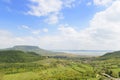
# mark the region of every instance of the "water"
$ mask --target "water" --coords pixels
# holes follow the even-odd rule
[[[53,51],[60,52],[70,53],[80,55],[95,56],[100,56],[105,54],[109,52],[114,52],[111,50],[55,50]]]

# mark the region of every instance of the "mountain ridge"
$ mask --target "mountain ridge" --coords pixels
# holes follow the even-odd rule
[[[63,55],[62,56],[67,54],[63,52],[56,52],[48,50],[43,49],[38,47],[38,46],[24,45],[15,45],[17,46],[12,46],[14,47],[3,49],[6,50],[18,50],[26,52],[34,52],[40,55],[45,56],[58,56],[61,55],[59,56]]]

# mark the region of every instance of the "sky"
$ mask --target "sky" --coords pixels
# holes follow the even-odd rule
[[[49,50],[53,49],[62,50],[120,50],[120,0],[0,0],[0,48],[4,48],[11,47],[17,45],[29,45],[38,46],[41,48],[47,49]]]

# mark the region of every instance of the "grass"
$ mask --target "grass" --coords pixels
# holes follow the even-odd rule
[[[81,60],[72,60],[60,59],[48,58],[46,59],[37,61],[28,63],[16,63],[8,64],[10,63],[5,64],[1,64],[0,66],[3,66],[0,69],[1,69],[6,66],[8,67],[2,70],[5,74],[1,73],[0,74],[0,80],[100,80],[101,77],[101,80],[104,80],[105,78],[104,76],[100,75],[100,72],[104,71],[105,73],[105,70],[112,71],[112,76],[117,78],[119,77],[118,73],[120,72],[120,60],[113,60],[97,61],[92,61],[88,63],[81,62]],[[10,73],[11,71],[10,69],[17,71],[18,69],[18,72],[16,73]],[[9,73],[5,73],[8,71],[9,71]]]
[[[82,80],[87,79],[91,80],[95,80],[95,76],[93,76],[90,74],[94,72],[92,72],[92,68],[91,66],[86,64],[82,64],[78,62],[74,62],[74,63],[70,61],[66,60],[49,59],[44,60],[43,62],[43,60],[35,62],[34,63],[40,64],[48,67],[45,69],[36,69],[32,71],[26,72],[17,73],[13,74],[8,74],[4,75],[3,79],[1,80],[80,80],[80,79]],[[53,66],[54,64],[54,68]]]

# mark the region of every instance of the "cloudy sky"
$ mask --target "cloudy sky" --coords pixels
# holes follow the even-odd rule
[[[45,49],[77,49],[75,50],[82,49],[89,49],[96,50],[94,49],[101,50],[119,50],[120,48],[120,0],[0,0],[0,48],[4,48],[11,47],[15,45],[31,45],[38,46]]]

